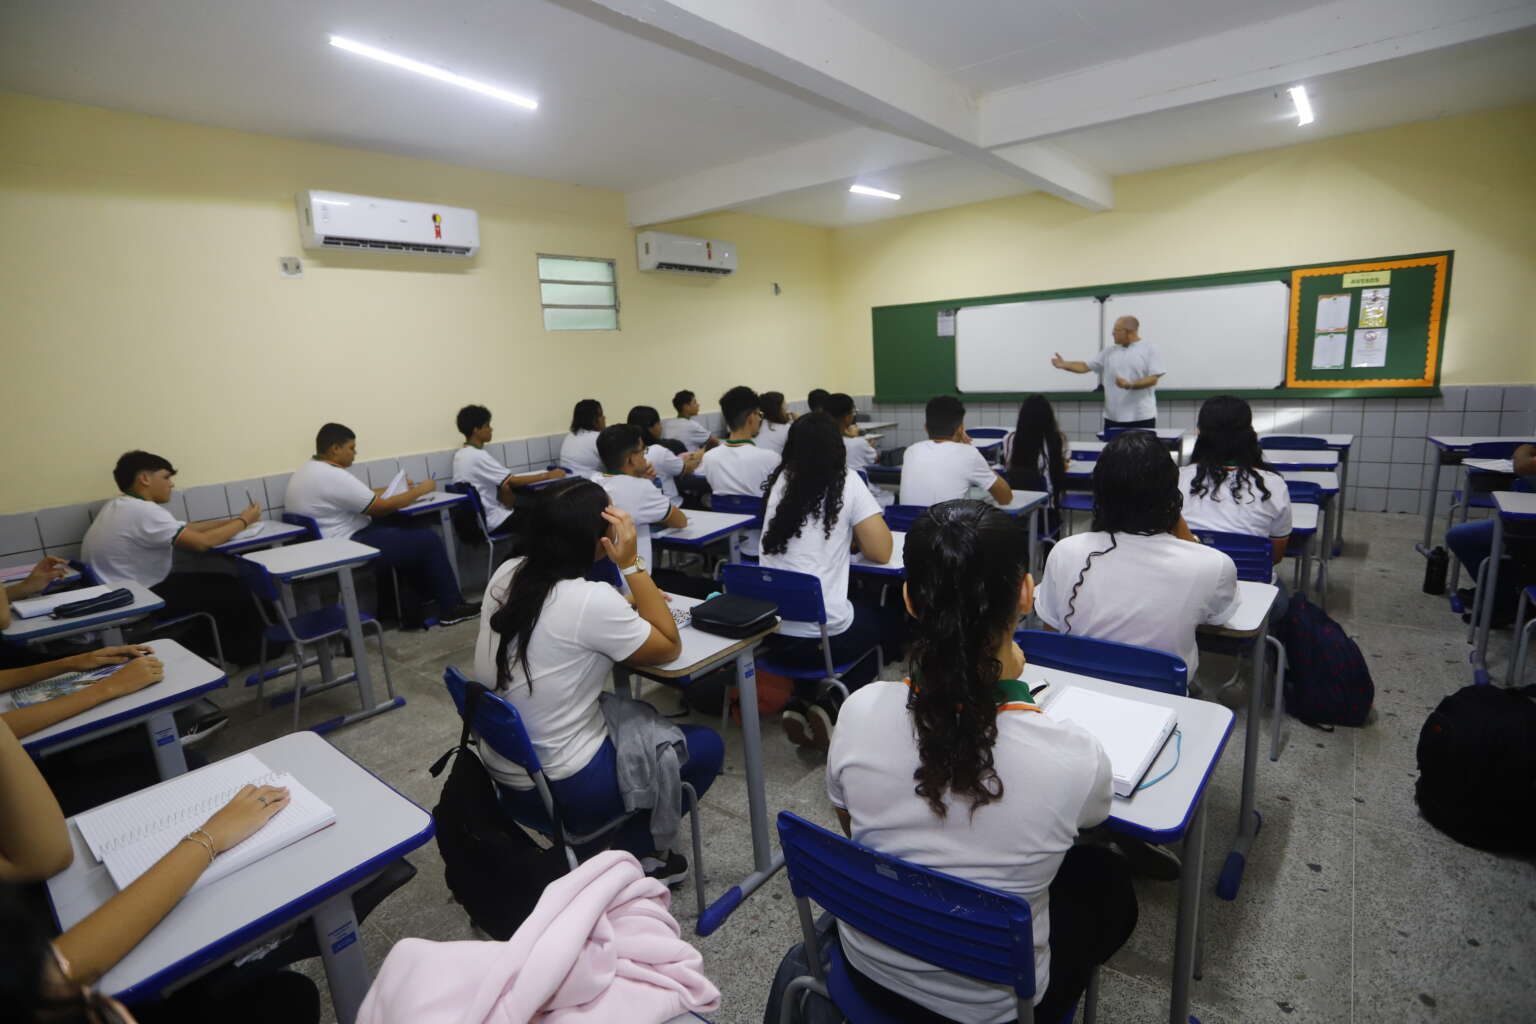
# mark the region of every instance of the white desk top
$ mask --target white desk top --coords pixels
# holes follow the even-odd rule
[[[1070,444],[1074,452],[1094,453],[1095,458],[1091,460],[1075,458],[1068,460],[1064,468],[1066,476],[1076,478],[1086,478],[1091,477],[1096,466],[1097,454],[1101,453],[1107,442],[1081,442],[1074,441]],[[1177,465],[1180,457],[1178,451],[1169,450],[1169,456]]]
[[[1266,461],[1274,465],[1299,466],[1326,468],[1334,468],[1339,464],[1340,458],[1338,452],[1331,450],[1304,450],[1268,449],[1263,451],[1263,456]]]
[[[356,564],[378,556],[380,552],[376,548],[348,539],[331,538],[312,541],[244,554],[242,557],[262,565],[280,579],[290,579],[302,575],[321,572],[343,566]]]
[[[677,659],[659,666],[632,667],[627,670],[640,674],[672,679],[688,677],[706,667],[711,667],[722,658],[748,646],[756,644],[767,634],[777,630],[777,625],[771,630],[745,638],[733,638],[705,632],[688,625],[678,629],[683,650]],[[676,594],[667,594],[672,608],[690,609],[703,602],[698,599]]]
[[[258,746],[250,751],[272,769],[288,771],[336,811],[336,823],[187,896],[126,957],[100,980],[98,988],[112,995],[152,995],[203,963],[217,961],[257,944],[258,940],[303,917],[320,902],[383,869],[388,863],[425,843],[433,835],[432,817],[315,734],[305,730]],[[74,850],[73,865],[46,883],[61,928],[73,926],[117,892],[104,866],[95,861],[71,818],[68,829]],[[264,927],[239,942],[229,940],[260,921]]]
[[[1291,507],[1293,523],[1293,533],[1302,533],[1315,532],[1318,524],[1319,514],[1319,506],[1308,503],[1293,503]]]
[[[1238,591],[1238,603],[1225,623],[1198,626],[1199,630],[1238,635],[1249,635],[1257,633],[1264,624],[1278,593],[1278,588],[1272,584],[1241,580],[1237,582]]]
[[[233,554],[275,545],[287,539],[306,534],[306,527],[274,520],[259,520],[251,529],[259,528],[258,532],[252,535],[243,537],[239,535],[232,539],[214,547],[213,550],[228,554]]]
[[[693,546],[702,545],[725,537],[735,531],[753,528],[757,518],[749,515],[689,509],[683,511],[688,521],[686,526],[677,528],[652,529],[651,535],[652,541],[665,541]]]
[[[1504,491],[1497,491],[1491,495],[1498,508],[1500,515],[1506,518],[1536,518],[1536,493]]]
[[[1338,475],[1336,471],[1305,471],[1285,470],[1280,474],[1288,481],[1316,483],[1325,495],[1338,493],[1339,488]]]
[[[1318,438],[1331,447],[1342,448],[1347,448],[1352,445],[1355,435],[1351,434],[1326,434],[1301,431],[1272,431],[1259,434],[1259,438],[1272,437],[1296,437],[1301,436]]]
[[[1430,435],[1426,439],[1431,443],[1444,449],[1466,451],[1472,444],[1490,442],[1511,442],[1534,443],[1536,439],[1529,435],[1501,436],[1468,436]]]
[[[1050,496],[1047,492],[1042,492],[1014,490],[1010,502],[998,506],[1001,510],[1010,514],[1014,514],[1038,507],[1048,501]]]
[[[866,433],[870,431],[876,431],[898,427],[898,421],[869,421],[867,422],[855,422],[855,427],[859,429],[861,433]]]
[[[1026,663],[1022,677],[1031,687],[1048,681],[1052,688],[1040,696],[1047,701],[1072,686],[1175,709],[1181,741],[1170,738],[1149,769],[1145,778],[1154,779],[1178,762],[1166,778],[1128,798],[1113,797],[1111,819],[1146,839],[1164,839],[1182,834],[1231,732],[1234,719],[1233,711],[1215,702],[1181,697]]]
[[[394,514],[399,515],[412,516],[440,510],[441,508],[469,500],[466,496],[458,493],[442,491],[434,491],[422,496],[403,508],[398,510]]]
[[[227,678],[223,671],[189,651],[175,640],[161,638],[146,644],[164,664],[164,679],[131,694],[111,700],[28,736],[21,742],[27,751],[39,751],[87,733],[102,733],[121,723],[142,718],[163,707],[186,702],[200,694],[227,685]],[[12,710],[15,706],[10,694],[0,695],[0,711]]]
[[[114,585],[112,589],[126,588],[134,594],[133,603],[91,615],[62,619],[44,615],[30,618],[14,618],[10,626],[3,630],[4,639],[13,643],[22,643],[51,636],[70,635],[94,629],[99,629],[135,620],[164,607],[164,601],[150,590],[132,582]]]
[[[1508,475],[1514,475],[1513,459],[1464,459],[1462,465],[1465,469],[1476,472],[1494,473]]]
[[[891,531],[893,542],[892,554],[888,562],[881,564],[868,561],[862,553],[853,553],[850,558],[850,570],[873,574],[897,576],[904,576],[904,544],[907,535],[905,531]]]

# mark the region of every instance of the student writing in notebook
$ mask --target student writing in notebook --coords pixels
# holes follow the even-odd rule
[[[563,439],[557,459],[558,464],[576,476],[589,477],[601,471],[601,462],[596,450],[596,439],[599,432],[607,426],[602,406],[597,400],[588,398],[578,401],[573,408],[572,418],[569,431]]]
[[[680,500],[678,476],[695,472],[703,455],[703,451],[688,451],[682,442],[664,438],[662,431],[662,421],[656,409],[649,406],[636,406],[631,408],[626,419],[628,424],[638,429],[646,444],[645,458],[656,471],[656,478],[664,495],[675,504]]]
[[[706,453],[700,464],[700,471],[709,484],[713,493],[762,497],[768,476],[779,465],[780,457],[777,453],[758,448],[754,442],[763,422],[758,395],[750,387],[738,386],[726,392],[720,399],[721,409],[729,434],[722,444]],[[741,549],[752,556],[758,553],[758,530],[748,531]]]
[[[457,412],[456,426],[465,439],[463,446],[455,453],[453,461],[453,479],[455,483],[468,483],[474,487],[483,506],[487,527],[492,531],[498,530],[510,515],[516,489],[565,476],[564,470],[558,469],[528,474],[514,474],[485,449],[493,435],[490,410],[480,405],[467,405]]]
[[[1251,408],[1245,400],[1232,396],[1219,396],[1205,401],[1201,408],[1191,464],[1180,469],[1179,479],[1184,519],[1190,528],[1269,538],[1273,564],[1281,562],[1292,527],[1292,511],[1287,484],[1282,475],[1266,462],[1252,423]]]
[[[1105,962],[1128,938],[1138,919],[1136,898],[1124,859],[1106,847],[1076,843],[1080,833],[1108,817],[1112,797],[1111,764],[1097,740],[1077,725],[1045,717],[1019,678],[1025,659],[1011,636],[1033,601],[1027,534],[1008,515],[979,501],[957,500],[937,504],[920,515],[906,536],[904,604],[915,621],[910,680],[871,683],[845,702],[827,759],[827,792],[846,834],[876,850],[1027,899],[1033,916],[1036,1021],[1059,1021],[1084,992],[1092,966]],[[937,969],[844,925],[838,929],[852,982],[888,1019],[922,1023],[1012,1021],[1016,1010],[1014,989]]]
[[[0,713],[0,717],[17,737],[22,738],[116,698],[130,694],[162,680],[164,676],[163,663],[145,646],[123,644],[24,667],[0,670],[0,692],[6,692],[67,673],[92,672],[116,665],[120,668],[72,693],[27,706]]]
[[[693,419],[700,413],[700,406],[694,392],[685,389],[677,392],[671,400],[677,416],[662,421],[663,437],[683,443],[688,451],[709,450],[716,446],[719,442],[704,425]]]
[[[822,405],[823,411],[831,417],[842,433],[848,468],[857,471],[866,469],[877,461],[879,455],[872,442],[862,436],[855,424],[856,414],[855,404],[850,396],[844,393],[834,393],[827,396]]]
[[[910,505],[932,505],[943,501],[967,497],[972,487],[985,493],[1001,505],[1012,501],[1012,493],[1008,483],[995,473],[982,454],[973,446],[964,426],[965,407],[958,398],[945,395],[930,399],[925,408],[925,427],[928,439],[909,446],[903,456],[900,503]]]

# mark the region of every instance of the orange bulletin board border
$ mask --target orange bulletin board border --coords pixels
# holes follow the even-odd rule
[[[1444,326],[1445,293],[1449,275],[1450,253],[1429,256],[1294,269],[1291,274],[1291,308],[1288,328],[1285,387],[1320,389],[1395,389],[1407,387],[1436,387]],[[1426,332],[1427,340],[1423,376],[1416,378],[1344,379],[1309,380],[1297,378],[1299,351],[1302,284],[1306,278],[1391,270],[1426,266],[1435,267],[1435,274]]]

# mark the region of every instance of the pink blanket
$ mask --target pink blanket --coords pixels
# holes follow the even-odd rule
[[[667,1021],[690,1010],[709,1011],[719,1008],[719,990],[703,975],[701,955],[683,938],[669,910],[670,894],[663,884],[645,876],[633,855],[608,850],[548,886],[536,908],[508,942],[439,942],[410,938],[399,941],[388,954],[360,1009],[356,1024],[509,1024],[533,1021],[561,1024],[614,1021],[636,1024]]]

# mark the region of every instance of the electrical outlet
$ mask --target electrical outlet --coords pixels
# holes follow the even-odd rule
[[[293,278],[300,278],[304,277],[302,264],[299,257],[280,257],[279,262],[281,276]]]

